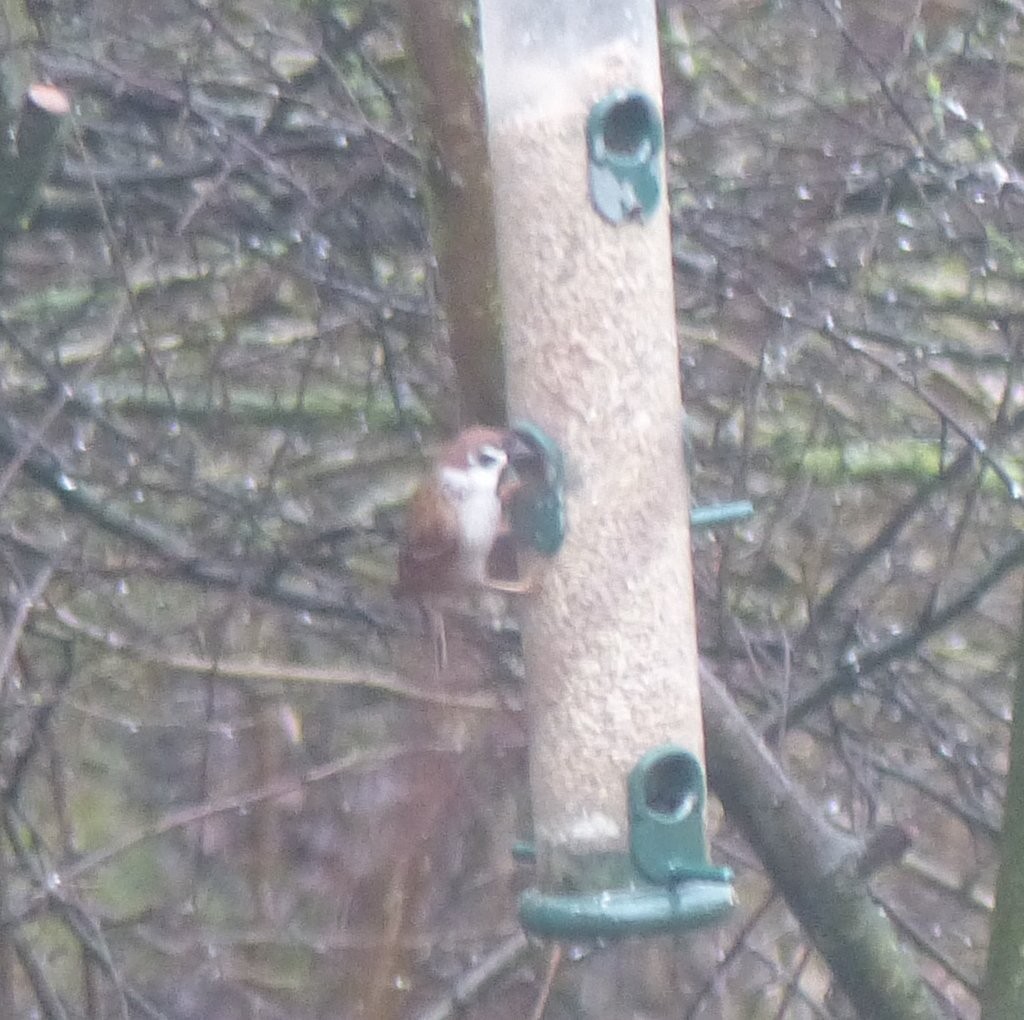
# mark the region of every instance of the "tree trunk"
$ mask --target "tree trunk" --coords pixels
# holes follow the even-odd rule
[[[1001,861],[997,880],[995,912],[992,920],[982,1016],[986,1020],[1000,1020],[1024,1016],[1024,599],[1022,599],[1022,618],[1018,636],[1017,679],[1012,722],[1010,756],[1001,843]]]
[[[459,0],[406,0],[406,38],[418,74],[425,139],[424,154],[429,190],[430,223],[459,396],[462,423],[503,424],[505,417],[504,379],[500,322],[496,293],[496,257],[489,168],[482,109],[477,86],[476,43]]]

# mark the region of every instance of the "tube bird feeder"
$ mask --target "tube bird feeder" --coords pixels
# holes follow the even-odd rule
[[[709,864],[704,827],[705,777],[677,344],[654,0],[480,0],[488,134],[494,189],[510,418],[522,420],[556,450],[565,494],[524,515],[538,536],[537,518],[552,504],[567,523],[565,538],[521,612],[531,730],[530,773],[538,888],[523,895],[520,913],[528,930],[551,937],[610,936],[688,928],[721,918],[733,902],[730,874]],[[552,555],[551,529],[537,551]]]

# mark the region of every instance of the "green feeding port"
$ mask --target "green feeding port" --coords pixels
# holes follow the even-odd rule
[[[661,157],[664,136],[660,112],[656,104],[644,92],[619,89],[595,104],[587,120],[588,170],[591,201],[598,213],[609,222],[615,224],[648,219],[657,208],[662,194],[662,172]]]
[[[669,745],[654,750],[645,755],[629,775],[628,788],[631,856],[638,872],[649,881],[660,885],[669,884],[692,878],[727,883],[732,879],[729,870],[712,866],[707,858],[704,824],[705,790],[704,774],[698,759],[690,752]]]
[[[704,828],[705,782],[702,766],[694,754],[670,744],[649,751],[630,773],[627,785],[630,830],[628,859],[624,854],[613,868],[605,858],[594,861],[592,887],[554,892],[528,890],[520,898],[520,918],[526,930],[536,935],[556,939],[611,938],[688,930],[716,923],[729,913],[735,902],[730,869],[713,865],[708,861]],[[611,888],[601,886],[600,876],[621,876]],[[579,876],[589,873],[585,860],[574,869]]]
[[[743,500],[692,508],[690,514],[690,522],[692,530],[709,529],[716,526],[746,519],[752,516],[754,512],[753,506],[750,501]]]
[[[512,464],[521,484],[511,500],[510,513],[512,528],[517,538],[543,556],[552,557],[561,548],[567,528],[565,504],[565,470],[562,452],[553,439],[532,422],[515,422],[512,429],[522,445],[512,454]]]

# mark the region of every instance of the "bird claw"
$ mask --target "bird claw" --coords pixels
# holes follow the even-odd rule
[[[509,594],[530,594],[539,590],[541,579],[540,572],[536,565],[531,565],[522,576],[511,579],[496,578],[486,577],[483,582],[483,587],[498,592]]]

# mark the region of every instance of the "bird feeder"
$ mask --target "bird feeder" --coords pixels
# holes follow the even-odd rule
[[[653,0],[480,0],[484,72],[504,323],[509,410],[550,466],[536,502],[511,516],[523,542],[549,558],[539,590],[524,601],[521,616],[530,718],[530,764],[537,887],[523,895],[520,913],[529,931],[568,939],[678,930],[717,920],[734,901],[729,873],[709,864],[706,845],[704,755],[689,539],[689,501],[685,473],[655,8]]]

